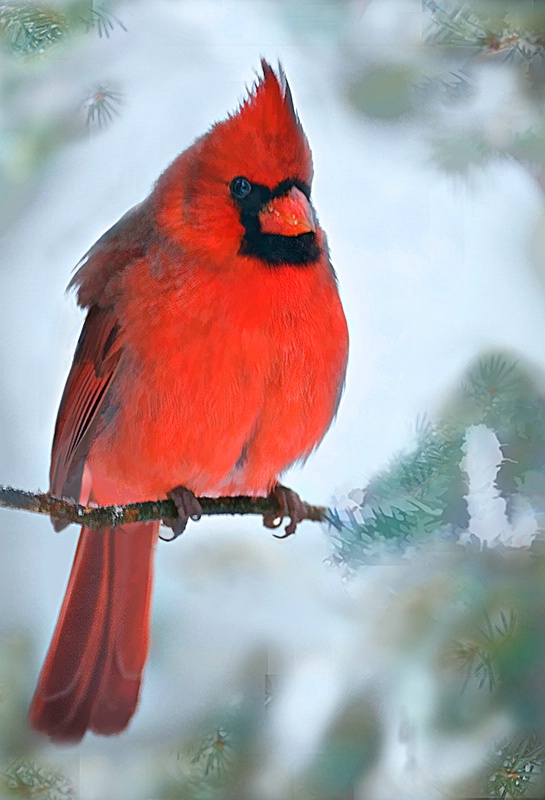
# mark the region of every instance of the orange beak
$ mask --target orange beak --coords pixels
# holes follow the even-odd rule
[[[295,236],[309,232],[315,232],[316,224],[311,206],[309,201],[302,191],[294,186],[285,194],[268,202],[259,215],[261,233],[276,234],[286,236]]]

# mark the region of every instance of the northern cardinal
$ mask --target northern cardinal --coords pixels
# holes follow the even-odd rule
[[[168,521],[177,535],[201,510],[197,496],[274,494],[291,520],[286,530],[290,534],[302,516],[299,496],[277,483],[282,470],[311,454],[330,426],[341,396],[348,353],[347,329],[324,232],[320,228],[310,198],[313,171],[311,153],[283,73],[262,61],[262,75],[237,111],[212,127],[162,173],[149,197],[122,217],[89,251],[72,282],[87,314],[57,416],[50,475],[50,493],[83,503],[122,504],[172,496],[178,508],[178,519]],[[160,523],[139,523],[102,531],[82,530],[64,601],[31,706],[30,725],[59,742],[79,741],[88,729],[102,735],[124,731],[135,711],[148,649],[153,554]]]

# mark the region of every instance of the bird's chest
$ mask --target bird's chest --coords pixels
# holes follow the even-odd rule
[[[322,320],[309,280],[296,275],[288,282],[271,280],[272,275],[266,273],[263,280],[228,276],[206,280],[202,277],[168,294],[163,303],[157,301],[147,312],[149,323],[142,337],[130,336],[132,356],[136,370],[148,384],[152,374],[158,413],[176,397],[175,404],[180,416],[187,420],[188,407],[197,404],[215,414],[220,423],[222,412],[237,411],[242,415],[250,404],[259,404],[270,390],[283,386],[287,394],[293,393],[306,380],[310,379],[323,360],[322,350],[333,332],[327,330],[327,320]]]
[[[332,415],[341,369],[332,381],[325,368],[328,343],[334,334],[307,275],[288,282],[274,282],[268,273],[263,281],[198,276],[194,283],[149,295],[136,307],[127,310],[124,333],[126,344],[120,394],[124,399],[111,423],[111,451],[118,449],[112,439],[130,442],[130,451],[142,452],[146,470],[145,491],[165,491],[180,483],[201,494],[231,491],[261,492],[291,462],[310,451],[326,430]],[[118,467],[133,482],[128,473],[133,467],[125,464]]]

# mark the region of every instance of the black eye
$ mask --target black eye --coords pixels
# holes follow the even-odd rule
[[[232,196],[237,200],[241,200],[248,196],[252,189],[252,186],[248,179],[242,176],[238,176],[233,179],[230,184],[230,191]]]

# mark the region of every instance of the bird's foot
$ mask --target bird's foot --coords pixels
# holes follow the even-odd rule
[[[162,523],[173,530],[173,536],[167,539],[160,537],[166,541],[172,541],[183,533],[187,525],[189,519],[196,521],[200,519],[202,514],[202,508],[200,502],[192,491],[182,486],[178,486],[167,493],[167,497],[175,503],[178,512],[178,516],[174,518],[163,518]]]
[[[295,533],[297,524],[306,518],[306,512],[304,503],[296,492],[282,485],[278,484],[269,495],[270,498],[275,498],[279,504],[280,508],[278,512],[265,515],[263,521],[266,528],[277,528],[282,524],[284,517],[289,516],[290,520],[289,524],[285,527],[285,534],[281,535],[272,534],[277,538],[283,539]]]

